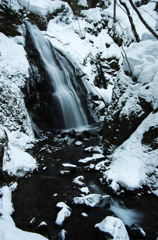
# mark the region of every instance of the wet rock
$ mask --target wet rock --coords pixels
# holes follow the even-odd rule
[[[114,240],[118,239],[125,240],[129,240],[129,237],[125,227],[123,221],[118,218],[112,216],[108,216],[101,222],[95,225],[95,230],[96,228],[99,232],[99,240],[105,240],[114,239]]]
[[[141,239],[145,238],[146,234],[142,228],[135,224],[134,224],[130,227],[129,232],[132,237],[135,237]]]
[[[103,196],[99,194],[89,194],[89,195],[82,197],[75,197],[73,201],[74,203],[75,204],[80,205],[84,205],[90,207],[110,207],[110,199],[111,199],[109,195],[107,195]]]
[[[50,239],[53,240],[65,240],[67,232],[68,231],[66,231],[63,229],[62,229],[57,236],[54,236]]]
[[[45,236],[46,235],[48,234],[49,230],[49,228],[46,222],[45,223],[44,221],[40,223],[37,228],[36,232],[37,232]]]
[[[30,227],[34,227],[36,222],[36,218],[34,216],[29,223],[28,226]]]

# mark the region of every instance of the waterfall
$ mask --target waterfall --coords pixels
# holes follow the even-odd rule
[[[76,79],[75,78],[74,70],[72,66],[68,60],[57,50],[53,47],[49,40],[45,38],[37,27],[26,21],[27,30],[30,34],[34,46],[38,52],[42,61],[42,66],[43,64],[47,77],[48,77],[52,87],[51,100],[53,115],[55,119],[56,125],[57,128],[62,129],[78,128],[84,126],[88,124],[87,118],[85,114],[81,105],[81,102],[74,88]]]

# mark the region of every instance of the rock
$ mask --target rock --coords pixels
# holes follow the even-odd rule
[[[49,231],[49,228],[46,222],[45,223],[44,221],[40,223],[37,228],[36,232],[37,232],[45,236],[45,234],[46,236]]]
[[[88,188],[89,187],[83,187],[79,189],[81,190],[80,191],[85,194],[91,193],[90,192]]]
[[[62,229],[57,236],[54,236],[50,239],[53,240],[65,240],[67,232],[68,231],[66,231],[63,229]]]
[[[105,159],[105,156],[102,154],[100,154],[94,153],[92,157],[87,157],[83,159],[78,160],[79,163],[85,164],[91,162],[95,162],[96,161]]]
[[[99,238],[100,240],[104,239],[108,240],[111,239],[115,240],[119,239],[124,240],[129,240],[129,237],[127,231],[123,222],[123,221],[118,218],[111,216],[107,216],[103,221],[95,225],[95,227],[99,232]]]
[[[101,196],[103,195],[97,194],[89,194],[89,195],[82,197],[75,197],[73,201],[75,203],[73,204],[81,205],[85,205],[89,207],[110,207],[110,199],[111,199],[109,195]]]
[[[34,216],[30,222],[29,222],[28,226],[30,227],[34,227],[34,226],[36,222],[36,218]]]
[[[68,170],[61,170],[60,173],[62,175],[69,175],[70,173],[70,171]]]
[[[80,141],[76,141],[75,144],[77,146],[81,146],[83,143]]]
[[[101,153],[102,155],[103,152],[99,146],[91,146],[86,148],[85,147],[84,152],[95,153]]]
[[[61,208],[61,209],[57,215],[57,217],[55,223],[55,224],[59,226],[63,226],[64,223],[67,218],[70,217],[71,213],[71,208],[68,206],[63,202],[58,202],[60,203],[57,203],[56,207]]]
[[[80,176],[76,177],[73,181],[73,183],[74,183],[80,186],[84,186],[86,184],[83,183],[84,179],[84,176]]]
[[[146,234],[142,228],[135,224],[133,224],[130,228],[129,232],[132,237],[141,238],[145,238]]]

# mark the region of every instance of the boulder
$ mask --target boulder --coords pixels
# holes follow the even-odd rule
[[[99,238],[100,240],[105,239],[107,240],[111,239],[115,240],[119,239],[124,240],[129,240],[129,237],[127,231],[123,222],[123,221],[118,218],[112,216],[108,216],[101,222],[96,224],[95,227],[99,232]]]
[[[110,207],[110,199],[111,199],[109,195],[107,195],[103,196],[99,194],[89,194],[89,195],[82,197],[75,197],[73,201],[74,203],[75,204],[80,205],[84,205],[88,207]]]
[[[142,238],[140,239],[145,238],[146,234],[142,228],[135,224],[133,224],[130,228],[129,232],[131,236],[137,238]]]
[[[67,218],[70,217],[71,213],[71,208],[68,206],[63,202],[58,202],[60,203],[57,203],[56,207],[61,209],[57,215],[57,217],[55,223],[55,224],[59,226],[63,226],[64,223]]]

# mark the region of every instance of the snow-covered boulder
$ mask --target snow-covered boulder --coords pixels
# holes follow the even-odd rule
[[[115,187],[116,183],[129,190],[132,190],[140,188],[146,185],[156,194],[158,194],[157,190],[158,188],[158,171],[157,167],[158,145],[158,112],[151,112],[144,120],[139,126],[135,132],[131,135],[129,139],[125,141],[122,145],[118,147],[112,155],[112,161],[110,165],[108,170],[104,172],[103,176],[106,181],[112,184],[110,185]]]
[[[130,235],[133,237],[137,238],[141,238],[141,239],[145,238],[146,234],[144,230],[142,228],[135,224],[133,224],[130,228]]]
[[[101,234],[100,239],[111,239],[115,240],[119,239],[124,240],[129,240],[129,237],[127,231],[123,222],[123,221],[118,218],[110,216],[108,216],[101,222],[95,225],[95,228],[99,230]]]
[[[99,194],[89,194],[89,195],[82,197],[75,197],[73,201],[75,203],[73,204],[81,205],[85,205],[89,207],[109,207],[110,205],[110,196],[108,195],[103,196]]]

